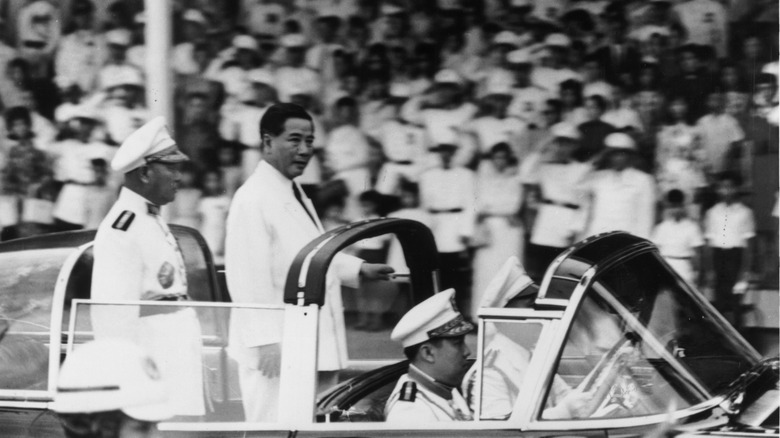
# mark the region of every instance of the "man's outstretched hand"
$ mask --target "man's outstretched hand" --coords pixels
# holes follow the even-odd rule
[[[363,263],[360,268],[360,275],[362,279],[367,280],[390,280],[390,274],[395,273],[394,269],[390,266],[385,264],[381,264]]]

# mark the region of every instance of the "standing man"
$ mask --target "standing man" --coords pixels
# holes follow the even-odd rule
[[[294,179],[302,174],[313,154],[314,126],[311,116],[300,106],[288,103],[269,106],[260,123],[261,149],[264,159],[246,182],[235,194],[228,214],[226,244],[226,270],[227,282],[233,302],[282,305],[286,276],[294,258],[301,249],[324,231],[311,202]],[[239,376],[246,418],[250,422],[275,421],[279,386],[280,348],[281,335],[278,322],[267,319],[252,318],[253,314],[238,312],[231,319],[231,345],[233,353],[239,363]],[[385,265],[364,263],[361,259],[339,254],[333,260],[327,284],[327,298],[320,314],[318,358],[319,381],[335,380],[338,371],[345,366],[347,358],[345,330],[340,292],[340,282],[356,288],[361,278],[371,280],[387,279],[393,269]]]
[[[181,176],[180,163],[188,160],[170,136],[163,117],[156,117],[129,136],[120,147],[111,164],[114,171],[124,173],[125,183],[116,202],[100,225],[94,241],[94,260],[91,299],[107,301],[188,301],[185,264],[176,239],[160,216],[160,206],[174,201]],[[91,309],[92,322],[96,338],[124,338],[136,343],[148,351],[157,363],[170,395],[170,401],[177,415],[201,415],[205,414],[201,365],[200,325],[192,308],[149,306],[140,310],[134,306],[110,305],[93,305]]]

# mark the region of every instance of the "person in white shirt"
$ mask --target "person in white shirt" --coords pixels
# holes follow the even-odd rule
[[[704,244],[703,236],[698,223],[687,217],[685,206],[685,194],[680,190],[672,189],[666,195],[665,219],[654,228],[651,239],[659,248],[661,254],[669,265],[687,282],[694,287],[697,283],[697,275],[700,265],[701,249]]]
[[[183,75],[196,74],[201,72],[201,67],[195,57],[195,45],[204,41],[206,27],[208,23],[204,15],[198,9],[187,9],[182,16],[184,41],[176,45],[173,49],[171,56],[171,65],[176,72]]]
[[[729,40],[728,30],[729,24],[726,7],[718,1],[710,0],[688,0],[677,4],[673,6],[674,21],[682,25],[687,36],[686,43],[713,46],[716,50],[718,58],[724,58],[728,54]]]
[[[225,239],[225,229],[230,201],[230,197],[225,193],[222,181],[222,175],[218,169],[211,169],[205,171],[202,177],[203,195],[200,199],[197,209],[199,217],[199,229],[213,255],[215,264],[220,265],[224,265]]]
[[[306,37],[301,34],[289,34],[281,37],[280,42],[285,51],[285,63],[276,72],[277,83],[276,83],[279,94],[279,98],[281,102],[291,102],[291,96],[295,93],[304,92],[319,99],[322,94],[322,81],[320,73],[306,65],[306,51],[308,44]]]
[[[395,117],[383,123],[380,128],[378,139],[387,161],[383,164],[378,173],[375,188],[379,193],[395,195],[402,181],[416,182],[425,164],[426,150],[426,143],[425,132],[422,127],[406,122],[400,117],[400,109],[409,96],[411,91],[408,87],[399,85],[390,88],[390,96],[386,102],[395,109]]]
[[[474,236],[476,213],[476,185],[474,172],[466,168],[454,165],[453,160],[457,147],[451,144],[441,144],[430,151],[440,153],[440,166],[430,169],[422,174],[419,181],[421,206],[431,214],[431,228],[438,248],[441,267],[441,288],[458,288],[457,298],[460,308],[470,310],[469,299],[470,299],[471,259],[468,249]]]
[[[260,124],[263,158],[255,172],[235,194],[228,214],[225,258],[227,285],[234,302],[278,305],[282,303],[282,294],[288,271],[295,256],[304,246],[324,232],[311,202],[294,179],[302,174],[313,153],[314,127],[311,117],[301,106],[283,103],[274,105],[267,110]],[[231,319],[230,338],[231,354],[236,357],[246,422],[274,421],[277,415],[280,357],[281,351],[277,320],[254,318],[255,314],[235,312]],[[318,357],[318,369],[326,374],[319,377],[320,382],[330,382],[347,363],[346,338],[340,292],[340,283],[356,287],[361,279],[372,280],[387,279],[392,270],[389,266],[365,263],[357,258],[339,254],[333,260],[327,282],[327,294],[320,318]]]
[[[88,0],[81,0],[73,3],[71,17],[74,30],[61,38],[54,60],[55,74],[55,82],[62,91],[72,85],[77,85],[84,93],[89,93],[95,89],[99,70],[106,60],[106,47],[105,40],[93,30],[94,5]]]
[[[528,124],[538,126],[544,125],[543,118],[543,112],[546,106],[546,101],[555,95],[536,85],[531,82],[531,77],[534,66],[531,60],[530,54],[527,49],[521,49],[508,53],[507,58],[508,62],[514,74],[513,97],[512,101],[508,109],[508,114],[518,117]]]
[[[696,132],[701,141],[701,145],[704,159],[704,167],[709,176],[728,170],[739,169],[738,158],[743,141],[745,137],[744,132],[735,118],[725,112],[724,97],[722,92],[715,90],[710,93],[707,98],[709,113],[698,120],[696,124]]]
[[[91,110],[81,105],[71,109],[71,114],[66,117],[67,130],[74,130],[73,137],[56,143],[52,146],[50,154],[55,157],[55,179],[64,183],[54,206],[53,215],[61,229],[79,229],[88,224],[88,207],[94,200],[90,199],[91,192],[90,187],[95,184],[95,175],[92,164],[92,160],[101,159],[107,162],[111,160],[116,150],[104,143],[93,140],[92,133],[98,121],[98,116]]]
[[[117,67],[107,79],[102,82],[104,93],[95,94],[95,99],[105,99],[100,109],[107,136],[107,141],[111,144],[118,144],[122,142],[133,132],[145,123],[149,119],[149,114],[143,103],[143,91],[145,86],[141,72],[134,67],[127,65]]]
[[[333,179],[343,180],[349,192],[346,202],[344,215],[349,220],[356,220],[360,215],[358,196],[372,188],[370,165],[371,161],[370,146],[367,136],[358,128],[358,115],[357,102],[352,97],[343,97],[336,102],[334,111],[336,126],[331,131],[325,149],[325,164],[333,173]]]
[[[573,154],[578,149],[581,135],[576,126],[559,122],[551,127],[552,139],[544,144],[526,159],[522,181],[528,189],[524,197],[525,209],[535,210],[533,225],[529,223],[530,237],[526,250],[525,264],[530,276],[539,282],[550,263],[564,250],[573,243],[576,235],[583,227],[584,215],[584,200],[580,191],[580,184],[592,169],[591,163],[574,161]]]
[[[473,147],[469,148],[467,143],[463,143],[460,129],[465,123],[472,119],[477,110],[475,105],[465,100],[463,94],[463,79],[455,72],[451,70],[441,70],[434,76],[435,84],[429,93],[411,98],[402,108],[401,115],[406,121],[426,127],[429,148],[442,144],[456,145],[457,151],[452,165],[457,166],[465,166],[473,155]]]
[[[561,83],[568,80],[576,80],[582,83],[582,78],[580,74],[571,69],[566,65],[566,61],[571,45],[571,41],[566,35],[559,33],[555,33],[547,36],[544,42],[544,50],[548,51],[550,56],[546,58],[546,61],[535,67],[531,79],[532,83],[536,84],[551,93],[556,93]]]
[[[733,172],[723,172],[717,175],[717,191],[721,201],[706,212],[704,220],[705,236],[710,257],[708,278],[707,282],[714,285],[714,297],[715,307],[733,324],[739,327],[739,298],[737,294],[742,287],[738,283],[746,284],[749,279],[752,260],[752,242],[755,235],[755,223],[752,210],[740,202],[738,189],[741,184],[741,177]]]
[[[604,158],[607,168],[594,172],[582,185],[584,191],[589,195],[590,202],[584,235],[586,237],[605,232],[620,230],[645,238],[649,238],[655,221],[655,182],[651,176],[630,166],[632,159],[636,158],[636,144],[631,137],[623,133],[614,133],[606,136]]]
[[[491,148],[487,160],[483,160],[483,166],[490,166],[490,170],[478,173],[476,181],[477,189],[477,225],[474,244],[478,246],[474,261],[474,285],[471,302],[471,315],[476,315],[485,289],[504,261],[512,256],[521,258],[523,254],[523,241],[524,231],[519,219],[522,197],[522,186],[515,158],[508,143],[499,143]]]

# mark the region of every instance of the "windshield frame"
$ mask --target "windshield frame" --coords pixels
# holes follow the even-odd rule
[[[573,291],[561,321],[561,330],[557,331],[548,350],[552,354],[544,362],[550,365],[544,368],[544,373],[538,381],[542,382],[532,396],[536,400],[529,424],[529,430],[547,430],[604,428],[624,427],[628,428],[658,423],[664,421],[689,417],[708,410],[722,403],[726,398],[728,390],[724,390],[717,394],[711,394],[705,390],[708,400],[675,411],[642,416],[619,418],[553,419],[543,419],[542,414],[553,376],[558,367],[575,318],[579,311],[586,293],[602,275],[618,265],[623,264],[641,255],[651,255],[674,276],[682,291],[727,334],[738,344],[745,357],[758,362],[762,357],[712,306],[703,296],[697,293],[672,270],[666,266],[655,248],[644,249],[612,258],[605,263],[595,264],[586,271]],[[686,370],[685,376],[694,378],[692,384],[699,388],[704,387],[697,377],[689,372],[676,358],[672,357],[672,366]]]

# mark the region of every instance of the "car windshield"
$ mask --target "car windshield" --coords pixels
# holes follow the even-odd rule
[[[48,380],[50,332],[53,293],[60,269],[66,257],[74,251],[70,248],[59,249],[31,250],[0,254],[0,360],[3,372],[0,377],[0,390],[47,390]]]
[[[566,388],[550,385],[541,419],[617,418],[657,414],[698,404],[723,391],[735,379],[759,360],[758,356],[706,302],[671,273],[654,253],[645,253],[610,268],[596,276],[580,302],[569,330],[563,351],[556,367],[555,381],[560,377],[567,383]]]

